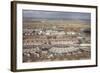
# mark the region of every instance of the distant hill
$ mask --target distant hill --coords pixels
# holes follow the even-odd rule
[[[84,21],[78,20],[35,20],[33,21],[23,22],[23,27],[26,28],[53,28],[54,25],[56,28],[67,28],[65,29],[70,28],[90,28],[90,24]]]

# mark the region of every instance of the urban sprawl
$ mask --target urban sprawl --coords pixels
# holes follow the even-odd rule
[[[84,23],[84,21],[72,20],[74,21],[66,20],[34,20],[30,22],[23,22],[23,62],[33,62],[50,61],[73,60],[77,60],[90,59],[91,57],[91,31],[90,24]]]

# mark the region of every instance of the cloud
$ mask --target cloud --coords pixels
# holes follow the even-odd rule
[[[83,20],[90,20],[91,16],[91,14],[90,13],[86,13],[74,12],[65,12],[51,11],[46,11],[32,10],[23,10],[23,18],[25,19],[29,18],[34,19],[70,19]]]

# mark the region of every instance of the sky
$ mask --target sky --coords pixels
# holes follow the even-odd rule
[[[68,20],[83,20],[90,21],[91,15],[90,13],[84,13],[80,12],[82,13],[78,12],[68,12],[54,11],[44,11],[40,10],[42,11],[38,10],[23,10],[23,19],[53,19],[60,20],[61,19],[66,20],[70,19]]]

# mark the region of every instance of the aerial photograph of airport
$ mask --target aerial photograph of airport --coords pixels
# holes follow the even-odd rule
[[[24,63],[33,62],[40,62],[57,61],[63,61],[80,60],[86,60],[91,59],[91,14],[89,13],[80,12],[76,12],[58,11],[52,11],[34,10],[23,10],[22,13],[23,25],[22,30],[23,28],[23,34],[22,32],[23,38],[23,48],[22,55],[23,61]]]

